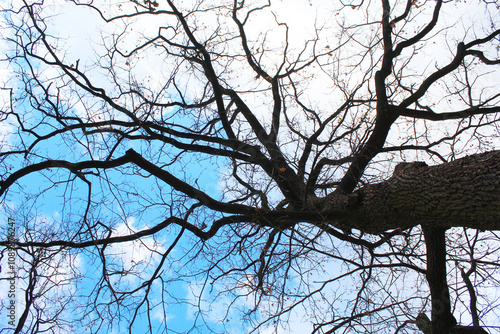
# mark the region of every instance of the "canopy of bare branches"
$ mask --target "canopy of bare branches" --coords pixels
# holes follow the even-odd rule
[[[306,333],[469,333],[500,332],[499,234],[500,222],[500,20],[498,1],[358,1],[190,0],[72,1],[41,0],[36,2],[16,1],[2,4],[0,131],[0,213],[3,221],[16,222],[15,234],[3,230],[0,241],[2,261],[16,251],[17,319],[0,330],[18,333],[114,332],[147,333]]]

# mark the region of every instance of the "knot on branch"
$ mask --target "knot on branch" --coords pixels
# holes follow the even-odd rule
[[[431,321],[425,313],[420,313],[417,317],[415,322],[418,328],[425,334],[432,334],[432,325]]]
[[[405,162],[401,162],[396,166],[394,170],[393,177],[403,177],[408,174],[411,174],[417,170],[421,168],[427,167],[427,164],[424,162],[409,162],[411,163]]]
[[[448,334],[488,334],[482,327],[474,326],[469,327],[465,326],[456,325],[449,330]],[[416,317],[415,323],[419,329],[421,331],[425,334],[433,334],[432,323],[431,321],[425,313],[421,313]]]

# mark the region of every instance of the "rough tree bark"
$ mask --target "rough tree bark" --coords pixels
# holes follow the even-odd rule
[[[418,225],[443,228],[466,227],[484,230],[500,230],[500,151],[494,151],[481,154],[473,155],[444,164],[433,166],[427,166],[423,163],[399,164],[390,180],[360,188],[351,194],[331,196],[320,203],[325,214],[330,208],[346,210],[345,214],[339,216],[338,223],[341,227],[357,229],[369,233],[378,233],[393,229],[403,229]]]

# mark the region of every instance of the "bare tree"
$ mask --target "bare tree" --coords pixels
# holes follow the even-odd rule
[[[17,2],[3,10],[4,74],[0,195],[4,214],[17,220],[17,241],[1,238],[2,255],[11,247],[17,251],[23,310],[16,328],[1,329],[21,333],[80,331],[101,332],[231,332],[237,326],[239,332],[289,331],[300,321],[313,333],[412,333],[418,329],[426,334],[499,332],[492,319],[498,319],[500,198],[499,103],[500,26],[497,1],[482,1],[472,5],[455,1],[311,1],[301,6],[278,1],[148,1],[99,2],[75,0],[64,3],[43,1]],[[172,319],[173,306],[192,315],[190,327],[182,327]],[[74,21],[61,21],[65,11]]]

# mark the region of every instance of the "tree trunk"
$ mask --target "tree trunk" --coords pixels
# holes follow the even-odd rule
[[[458,227],[466,227],[484,230],[500,230],[500,150],[460,158],[452,162],[434,166],[428,166],[424,163],[399,164],[391,178],[386,181],[361,188],[351,194],[345,195],[334,194],[322,200],[320,206],[325,214],[332,209],[332,224],[342,228],[353,228],[370,233],[378,233],[392,229],[407,228],[418,225],[443,228]],[[345,209],[345,214],[338,215],[339,209]]]

